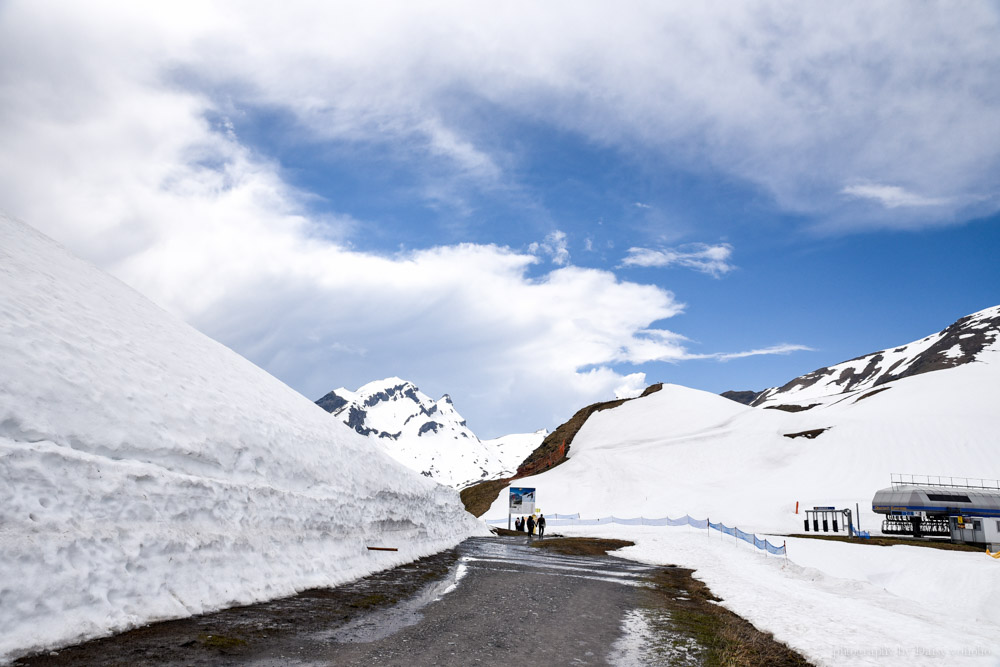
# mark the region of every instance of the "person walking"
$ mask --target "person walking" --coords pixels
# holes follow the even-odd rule
[[[538,535],[541,539],[544,535],[544,531],[546,523],[545,519],[544,514],[540,514],[539,518],[537,521]]]
[[[516,531],[521,532],[523,532],[524,528],[523,517],[518,517],[515,521],[515,527]]]
[[[535,520],[533,515],[530,515],[527,520],[527,528],[529,536],[533,536],[536,524]]]

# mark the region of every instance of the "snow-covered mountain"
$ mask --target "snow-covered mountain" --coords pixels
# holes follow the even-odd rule
[[[397,461],[445,485],[461,488],[477,482],[510,475],[547,434],[543,431],[530,434],[517,434],[483,442],[471,431],[447,394],[435,401],[422,392],[411,382],[395,377],[368,383],[354,392],[341,387],[332,391],[315,402],[358,433],[372,439]]]
[[[940,333],[912,343],[809,374],[812,383],[794,381],[775,391],[758,407],[745,406],[724,397],[674,385],[590,416],[572,442],[567,463],[532,478],[518,479],[518,485],[538,485],[540,501],[552,511],[651,516],[678,512],[733,520],[765,531],[795,531],[794,503],[860,505],[871,526],[870,499],[876,489],[886,486],[892,471],[978,478],[1000,478],[1000,334],[1000,307],[993,307],[966,317]],[[787,409],[765,409],[779,404]]]
[[[896,380],[938,370],[952,368],[979,360],[980,356],[996,342],[1000,333],[1000,306],[995,306],[962,318],[943,330],[916,341],[894,348],[871,353],[830,367],[822,368],[792,380],[783,386],[764,390],[752,402],[753,406],[770,407],[782,404],[790,404],[804,408],[808,401],[822,399],[857,390],[876,388]]]
[[[788,561],[772,558],[715,531],[643,526],[566,526],[552,520],[551,529],[635,540],[639,546],[622,552],[645,561],[692,567],[726,601],[722,603],[801,651],[816,664],[940,664],[942,655],[959,655],[964,646],[993,647],[1000,632],[1000,581],[996,561],[986,555],[902,546],[887,548],[783,537],[803,530],[803,516],[796,507],[831,506],[860,510],[859,525],[878,535],[882,517],[870,511],[874,492],[889,485],[891,472],[1000,479],[1000,346],[995,307],[960,320],[956,327],[909,345],[830,368],[807,387],[792,383],[765,404],[811,406],[807,409],[768,409],[746,406],[720,396],[675,385],[590,415],[573,440],[565,463],[535,476],[517,479],[515,486],[536,487],[536,503],[547,515],[580,513],[584,519],[693,516],[788,541]],[[506,524],[508,494],[502,491],[484,517]],[[843,653],[844,647],[885,646],[892,656]],[[915,639],[941,652],[936,655],[907,652]],[[983,653],[960,664],[995,664],[995,655]],[[843,640],[843,627],[850,627],[850,641]]]
[[[449,547],[483,528],[464,511],[457,493],[409,471],[363,438],[321,412],[307,399],[230,350],[194,330],[115,279],[75,257],[27,225],[0,215],[0,629],[0,663],[19,655],[163,619],[293,594],[307,588],[333,585]],[[399,552],[371,552],[369,545],[398,547]]]

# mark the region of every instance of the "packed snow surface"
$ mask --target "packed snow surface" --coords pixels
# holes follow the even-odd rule
[[[795,507],[832,506],[860,510],[860,527],[878,534],[882,516],[871,512],[871,500],[876,490],[889,486],[891,472],[1000,479],[1000,344],[992,342],[969,363],[814,400],[815,407],[798,412],[748,407],[712,394],[673,385],[590,417],[571,444],[568,462],[539,475],[516,480],[517,487],[536,487],[536,506],[547,514],[580,514],[582,518],[692,516],[768,536],[779,545],[786,534],[803,531],[803,516]],[[715,531],[691,543],[684,528],[627,526],[566,527],[552,521],[548,532],[612,533],[639,542],[628,554],[646,560],[694,567],[726,605],[820,664],[943,664],[954,659],[1000,664],[1000,562],[985,555],[915,547],[854,545],[789,539],[788,564],[768,556]],[[485,516],[490,519],[507,518],[507,492],[503,492]]]
[[[25,224],[0,215],[0,660],[162,619],[292,594],[311,587],[335,585],[449,547],[484,528],[465,512],[455,491],[414,474],[294,391],[239,356],[177,320],[123,284],[76,258]],[[396,546],[399,552],[370,552],[366,546]]]

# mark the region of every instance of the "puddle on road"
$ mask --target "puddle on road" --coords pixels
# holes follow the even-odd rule
[[[472,567],[481,566],[490,567],[494,564],[516,565],[525,568],[544,570],[555,576],[563,576],[615,583],[631,586],[645,587],[649,585],[645,578],[652,568],[646,565],[612,557],[591,557],[569,556],[523,544],[513,544],[507,541],[487,542],[475,542],[470,540],[469,546],[463,549],[465,557]]]
[[[333,630],[314,633],[313,638],[320,641],[332,641],[342,643],[366,643],[378,641],[390,636],[407,627],[417,624],[422,618],[422,609],[455,590],[468,571],[467,559],[463,558],[450,568],[447,574],[440,580],[430,583],[413,596],[390,607],[370,612]]]
[[[427,585],[413,596],[390,607],[372,611],[337,628],[316,633],[311,636],[318,641],[345,643],[369,643],[384,639],[403,629],[419,623],[425,608],[455,590],[471,568],[501,569],[493,565],[515,565],[520,567],[545,570],[554,575],[608,582],[637,587],[651,586],[644,578],[652,567],[619,559],[567,556],[524,545],[484,538],[468,540],[459,547],[461,557],[443,578]]]

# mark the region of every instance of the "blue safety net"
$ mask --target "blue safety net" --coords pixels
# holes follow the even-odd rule
[[[743,531],[736,527],[729,527],[724,524],[711,522],[707,519],[695,519],[688,515],[675,519],[665,517],[652,519],[643,517],[633,518],[625,518],[612,516],[590,519],[581,519],[579,513],[574,514],[551,514],[547,517],[549,526],[586,526],[610,524],[654,526],[688,526],[703,530],[711,529],[732,536],[753,546],[758,549],[777,555],[786,555],[786,546],[775,546],[763,538],[759,538],[756,534]],[[496,525],[505,523],[509,519],[488,519],[487,523]],[[869,538],[869,534],[864,531],[856,531],[858,537]]]

